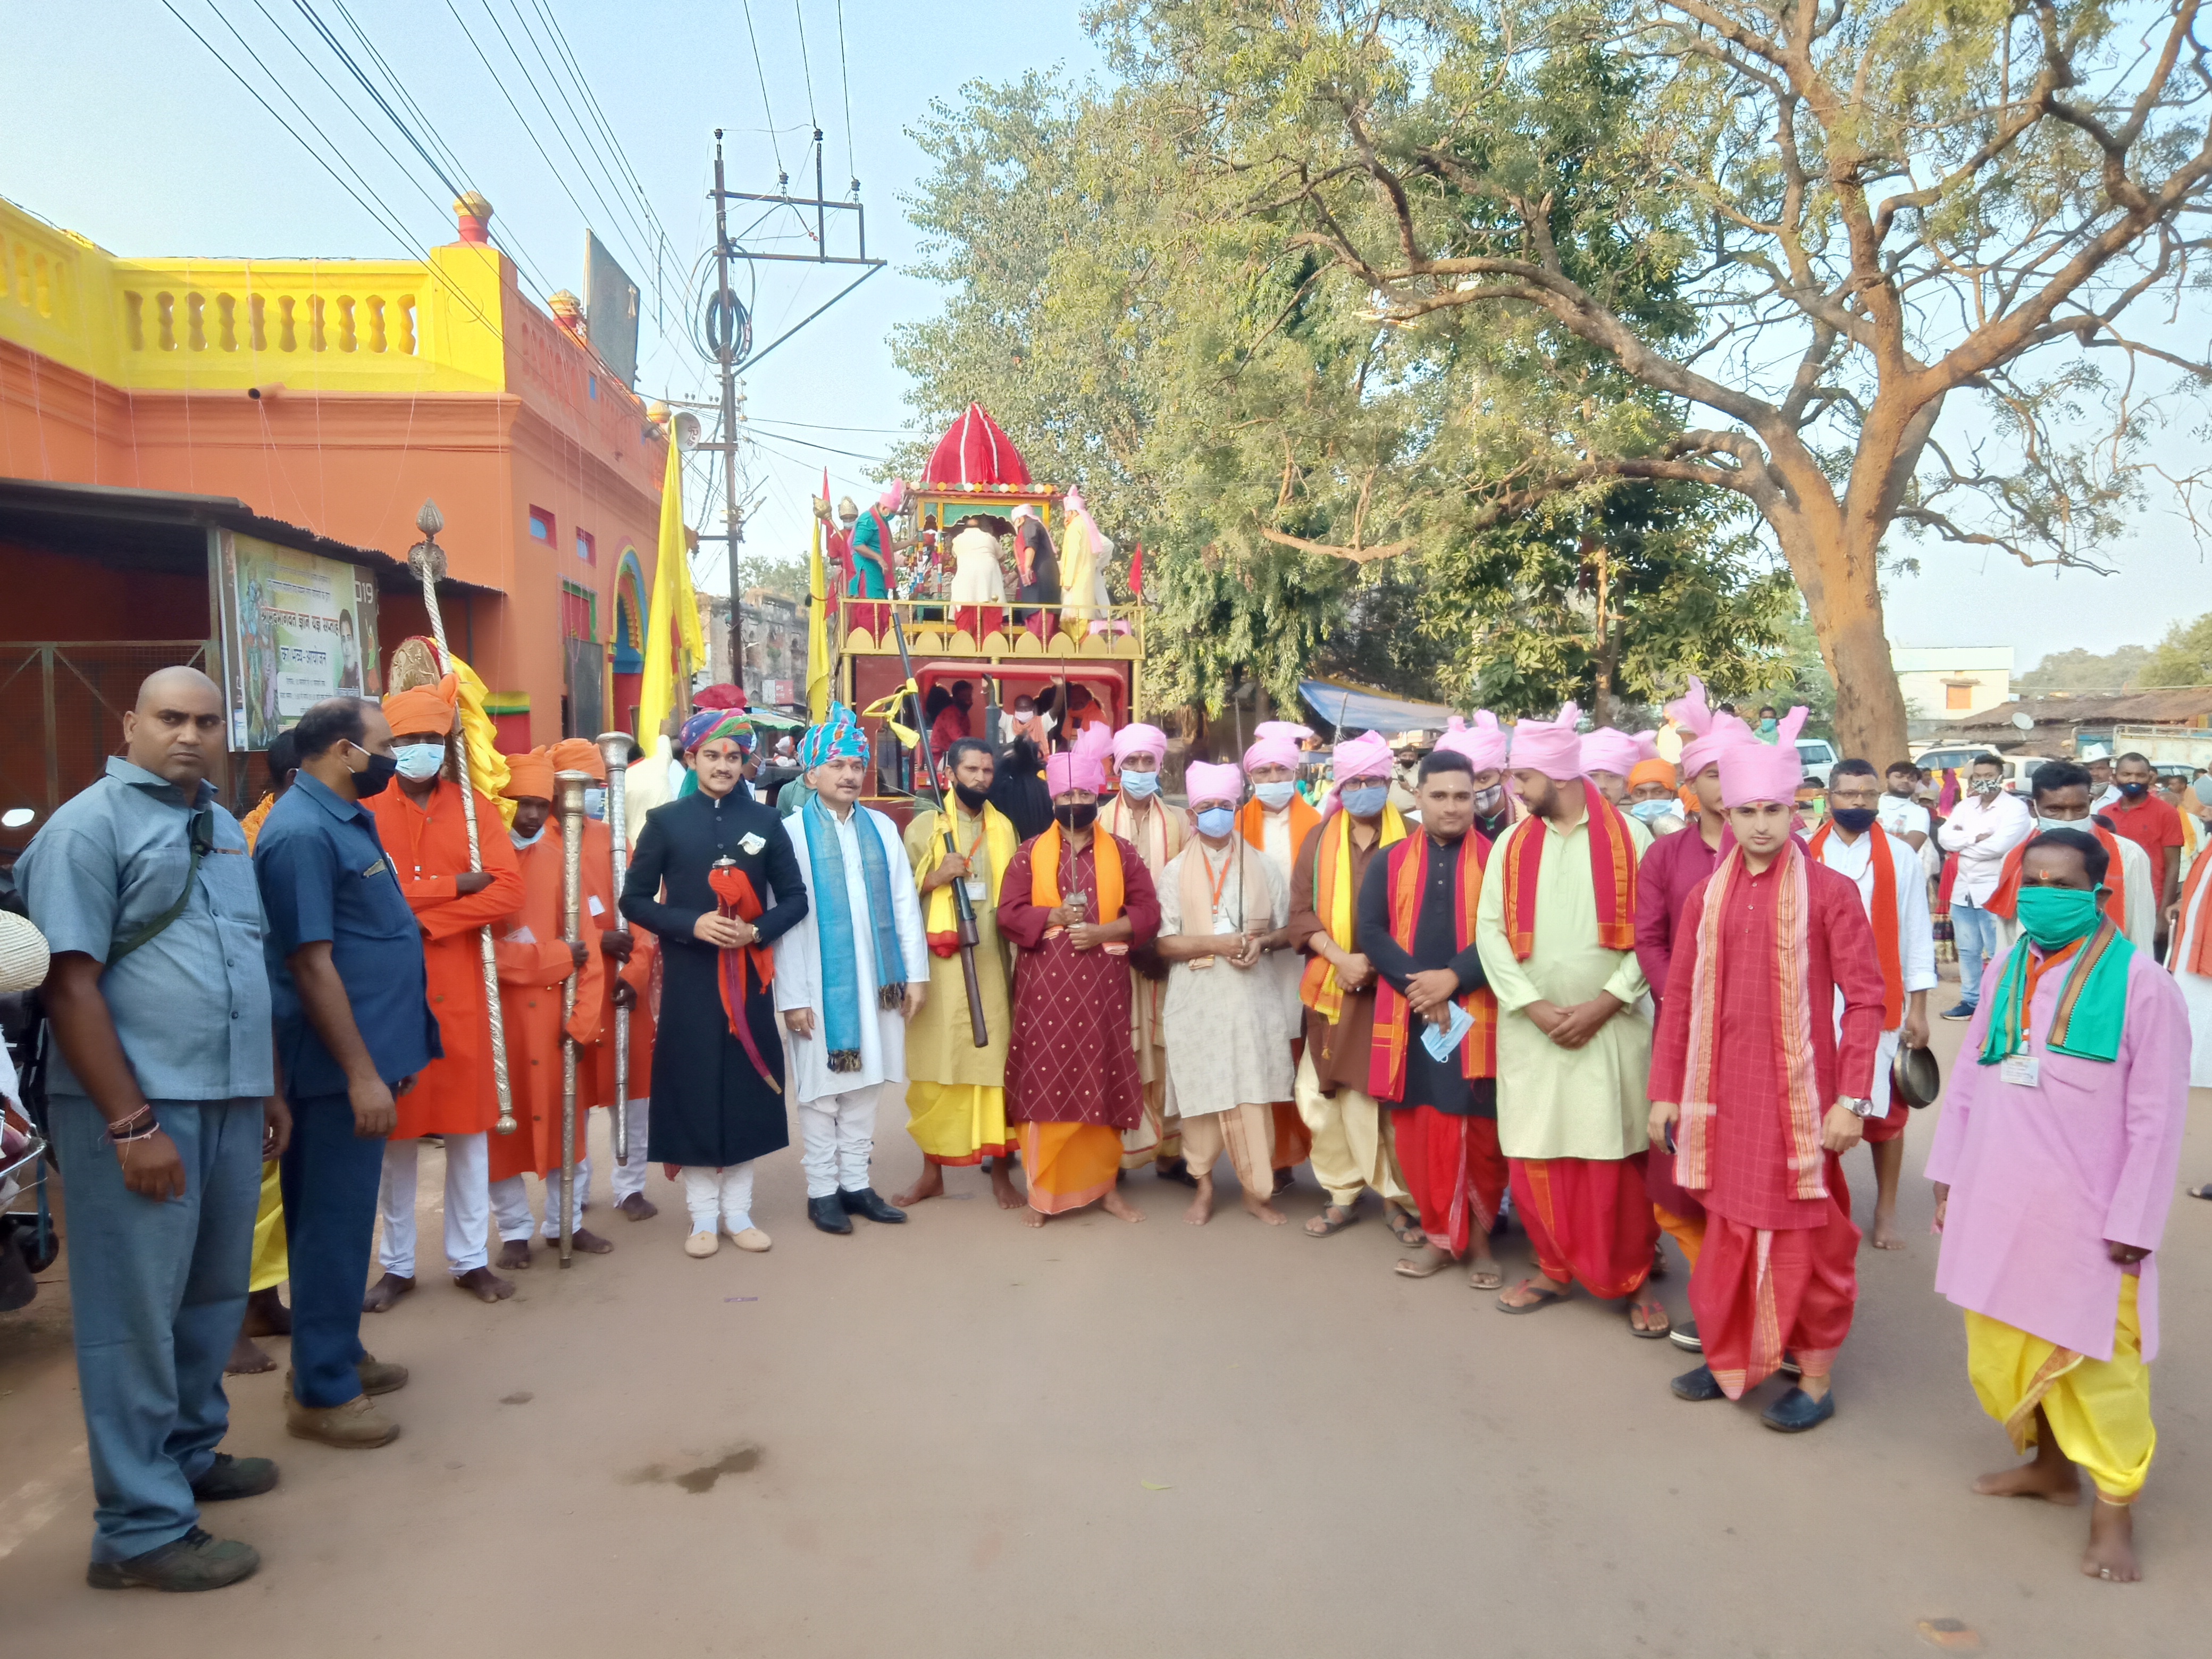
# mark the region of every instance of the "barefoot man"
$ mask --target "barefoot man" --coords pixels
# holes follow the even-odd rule
[[[1290,1046],[1278,986],[1260,969],[1269,945],[1287,941],[1286,887],[1271,860],[1236,834],[1243,775],[1236,765],[1192,762],[1185,781],[1198,836],[1167,867],[1158,887],[1161,917],[1157,951],[1170,969],[1163,1012],[1169,1079],[1182,1116],[1184,1152],[1197,1188],[1184,1219],[1197,1226],[1210,1219],[1214,1197],[1213,1169],[1224,1148],[1229,1152],[1247,1212],[1271,1226],[1287,1218],[1269,1202],[1274,1188],[1273,1103],[1292,1087]]]
[[[1168,749],[1164,732],[1147,723],[1132,722],[1114,733],[1111,748],[1116,790],[1100,807],[1099,828],[1135,847],[1158,890],[1162,872],[1191,837],[1187,816],[1160,798],[1161,765]],[[1121,1165],[1126,1171],[1151,1163],[1159,1178],[1194,1185],[1182,1153],[1179,1119],[1169,1115],[1166,1095],[1166,1059],[1161,1029],[1165,967],[1152,952],[1140,949],[1131,953],[1133,1037],[1144,1083],[1144,1115],[1125,1137]]]
[[[1872,1095],[1881,1109],[1865,1121],[1864,1134],[1875,1169],[1877,1192],[1871,1243],[1877,1249],[1897,1250],[1905,1248],[1895,1224],[1895,1206],[1904,1152],[1902,1137],[1911,1110],[1892,1078],[1899,1045],[1921,1049],[1929,1046],[1927,995],[1937,983],[1931,920],[1920,855],[1902,836],[1891,836],[1879,823],[1881,781],[1871,762],[1848,757],[1834,764],[1829,788],[1830,813],[1808,843],[1812,856],[1855,883],[1872,927],[1884,986],[1883,1028],[1872,1074]]]
[[[1094,829],[1104,771],[1094,752],[1080,749],[1051,757],[1045,772],[1055,822],[1018,850],[1002,882],[998,921],[1000,933],[1018,948],[1006,1089],[1009,1118],[1018,1123],[1028,1186],[1027,1225],[1099,1200],[1108,1212],[1133,1223],[1145,1218],[1114,1188],[1121,1167],[1121,1134],[1142,1117],[1142,1079],[1130,1041],[1130,981],[1125,953],[1158,935],[1160,911],[1151,875],[1130,844]]]
[[[1498,1298],[1500,1310],[1522,1315],[1564,1298],[1577,1279],[1596,1297],[1629,1299],[1628,1326],[1637,1337],[1662,1338],[1669,1328],[1664,1305],[1642,1292],[1652,1265],[1658,1231],[1644,1182],[1650,1024],[1637,1007],[1647,987],[1634,950],[1638,888],[1637,861],[1650,839],[1642,825],[1619,811],[1583,775],[1577,708],[1570,702],[1554,723],[1524,718],[1515,728],[1510,762],[1528,816],[1512,827],[1492,851],[1477,925],[1482,965],[1499,1003],[1498,1115],[1500,1146],[1509,1161],[1516,1210],[1528,1231],[1539,1272]]]
[[[1708,1224],[1688,1290],[1708,1363],[1674,1380],[1675,1395],[1693,1401],[1741,1398],[1795,1354],[1802,1380],[1762,1415],[1766,1426],[1787,1433],[1813,1429],[1836,1412],[1830,1374],[1855,1312],[1857,1243],[1840,1161],[1875,1109],[1869,1090],[1885,998],[1874,937],[1853,882],[1807,854],[1790,833],[1802,765],[1794,745],[1802,708],[1779,720],[1778,742],[1740,744],[1723,752],[1719,775],[1734,843],[1682,914],[1650,1078],[1649,1139],[1675,1149],[1674,1178],[1704,1202]]]
[[[982,740],[963,737],[942,757],[951,774],[954,848],[947,852],[945,820],[933,810],[918,811],[904,833],[904,848],[917,884],[930,957],[929,998],[906,1030],[908,1128],[923,1153],[923,1170],[915,1184],[891,1201],[901,1209],[945,1192],[943,1169],[989,1163],[992,1189],[1001,1209],[1019,1209],[1024,1203],[1011,1176],[1012,1138],[1007,1128],[1004,1084],[1012,1020],[1008,969],[995,915],[1004,876],[1020,845],[1015,827],[988,799],[997,769],[992,750]],[[973,955],[988,1044],[975,1047],[959,939],[954,884],[966,883],[978,937]]]
[[[2080,1468],[2096,1487],[2083,1573],[2116,1583],[2139,1578],[2130,1507],[2144,1483],[2155,1445],[2148,1369],[2158,1349],[2157,1261],[2185,1127],[2191,1046],[2187,1007],[2172,977],[2100,912],[2110,855],[2091,836],[2063,829],[2039,834],[2026,852],[2016,911],[2022,935],[2005,957],[1991,963],[1947,1095],[1926,1172],[1936,1186],[1941,1245],[1936,1288],[1966,1311],[1968,1373],[1982,1405],[2033,1462],[1977,1480],[1978,1492],[2078,1503]]]

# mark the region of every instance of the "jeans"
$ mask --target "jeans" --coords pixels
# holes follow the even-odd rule
[[[228,1425],[222,1370],[239,1333],[247,1296],[264,1127],[261,1099],[153,1103],[156,1116],[183,1160],[185,1194],[153,1201],[126,1188],[118,1154],[104,1139],[105,1121],[89,1097],[58,1093],[52,1097],[53,1139],[64,1171],[74,1334],[96,1503],[93,1559],[114,1562],[147,1553],[184,1535],[199,1519],[191,1483],[206,1474]]]
[[[1999,954],[1999,938],[1996,920],[1988,910],[1954,899],[1951,912],[1954,939],[1960,958],[1961,1003],[1970,1009],[1978,1006],[1984,963]]]
[[[356,1136],[349,1097],[339,1092],[292,1100],[293,1135],[282,1160],[281,1176],[289,1239],[295,1399],[312,1409],[346,1404],[362,1393],[356,1368],[365,1355],[359,1334],[386,1140]]]

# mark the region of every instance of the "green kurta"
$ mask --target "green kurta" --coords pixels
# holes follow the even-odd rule
[[[907,1025],[906,1069],[910,1080],[945,1085],[1003,1088],[1012,1021],[1006,952],[997,927],[994,893],[975,902],[979,941],[975,955],[989,1045],[979,1049],[974,1043],[961,956],[930,956],[930,991],[923,1010]],[[906,830],[903,843],[918,884],[939,864],[945,846],[938,814],[933,809],[919,811]],[[987,855],[978,818],[958,811],[957,844],[963,848],[976,844],[975,868]],[[932,893],[921,896],[926,929],[930,924]]]
[[[1500,1012],[1497,1106],[1500,1148],[1508,1158],[1619,1160],[1647,1146],[1647,1086],[1653,1026],[1642,1002],[1648,987],[1634,951],[1606,950],[1597,941],[1597,909],[1585,821],[1562,836],[1542,819],[1529,817],[1513,825],[1492,849],[1477,915],[1476,944]],[[1549,834],[1537,874],[1534,948],[1526,963],[1514,958],[1503,922],[1505,856],[1514,836]],[[1579,1051],[1559,1048],[1521,1010],[1540,1000],[1564,1006],[1589,1000],[1602,990],[1627,1004]],[[1631,820],[1637,855],[1650,843],[1647,831]]]

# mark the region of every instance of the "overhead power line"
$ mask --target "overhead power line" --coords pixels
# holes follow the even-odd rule
[[[769,100],[763,58],[760,52],[749,0],[744,0],[744,11],[763,104],[763,111],[773,153],[778,167],[780,186],[787,185],[788,174],[782,161]]]
[[[848,173],[852,190],[856,195],[860,188],[853,144],[852,112],[848,61],[842,0],[837,0],[836,9],[840,73],[842,93],[847,139]]]

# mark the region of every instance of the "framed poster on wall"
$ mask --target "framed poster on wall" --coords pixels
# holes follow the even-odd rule
[[[250,536],[223,530],[221,533],[222,617],[233,750],[260,750],[315,702],[337,695],[379,696],[375,577],[368,568],[274,545]]]

